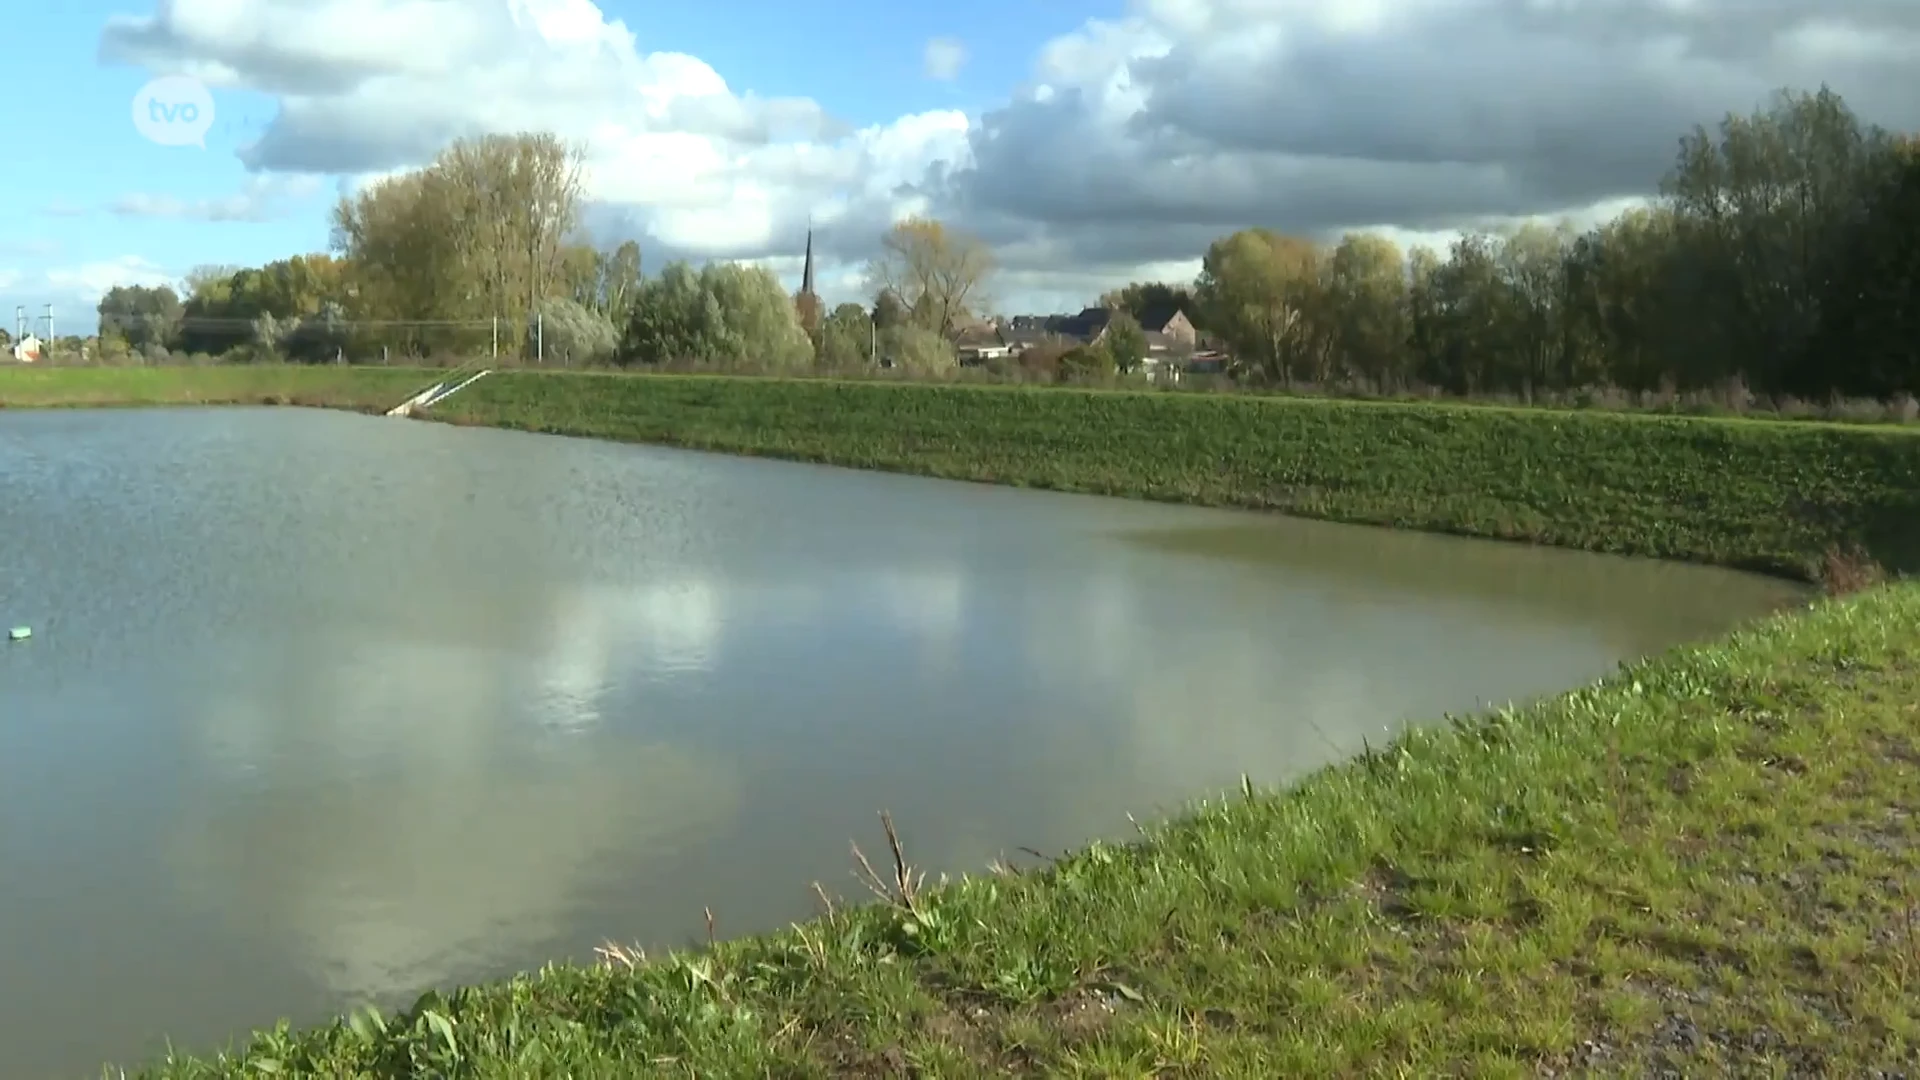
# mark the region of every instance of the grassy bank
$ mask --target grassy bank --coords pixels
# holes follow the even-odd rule
[[[88,407],[225,404],[318,406],[366,411],[388,409],[441,376],[434,371],[399,368],[271,364],[198,367],[0,367],[0,408]]]
[[[1920,569],[1920,437],[1909,429],[1327,400],[757,379],[505,373],[484,380],[432,410],[441,419],[1093,493],[1279,510],[1299,515],[1732,565],[1810,577],[1830,546],[1857,544],[1896,570]]]
[[[877,858],[889,902],[839,910],[786,932],[643,962],[614,951],[600,967],[554,967],[504,983],[425,997],[407,1014],[262,1035],[229,1058],[179,1059],[145,1074],[165,1079],[264,1075],[513,1077],[931,1075],[1527,1076],[1593,1070],[1617,1074],[1870,1076],[1920,1063],[1920,585],[1896,585],[1772,620],[1712,646],[1679,651],[1525,711],[1408,735],[1366,758],[1324,770],[1284,793],[1234,793],[1125,847],[1097,846],[1048,868],[917,889]]]

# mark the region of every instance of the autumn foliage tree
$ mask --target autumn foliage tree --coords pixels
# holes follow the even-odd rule
[[[1285,385],[1302,376],[1311,376],[1308,366],[1315,355],[1315,333],[1324,328],[1312,319],[1320,308],[1322,252],[1313,242],[1263,229],[1247,229],[1215,241],[1206,252],[1194,293],[1210,325],[1266,381]]]
[[[976,237],[929,218],[912,217],[895,224],[882,239],[882,253],[869,266],[870,283],[881,293],[895,297],[918,327],[949,336],[969,316],[987,306],[983,287],[994,266],[991,250]]]
[[[569,273],[569,241],[579,225],[581,152],[550,133],[533,132],[456,140],[425,169],[381,181],[338,203],[333,214],[333,247],[351,263],[357,279],[350,306],[356,318],[436,322],[507,319],[509,339],[530,341],[532,317],[544,300],[569,296],[578,275]]]

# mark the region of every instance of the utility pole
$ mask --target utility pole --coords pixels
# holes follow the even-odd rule
[[[538,276],[538,249],[544,220],[540,213],[541,205],[537,200],[530,206],[529,227],[529,318],[535,330],[536,364],[543,363],[543,347],[538,308],[539,285]]]
[[[45,348],[47,357],[50,362],[55,352],[55,336],[52,304],[45,304],[45,312],[44,316],[46,324]]]

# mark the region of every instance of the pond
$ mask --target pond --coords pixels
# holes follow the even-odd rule
[[[0,1076],[95,1075],[102,1061],[145,1061],[165,1044],[207,1050],[283,1016],[312,1023],[361,1001],[403,1005],[425,987],[491,978],[616,941],[678,946],[703,937],[706,907],[724,936],[760,931],[810,914],[812,880],[852,896],[848,842],[883,847],[875,812],[891,810],[911,858],[934,871],[981,871],[992,858],[1075,847],[1239,782],[1279,783],[1418,721],[1557,691],[1605,674],[1620,662],[1801,599],[1797,586],[1727,571],[1184,507],[1119,501],[356,415],[285,409],[0,412],[0,625],[31,625],[32,638],[0,649]]]

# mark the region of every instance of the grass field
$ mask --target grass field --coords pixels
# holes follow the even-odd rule
[[[911,871],[912,832],[892,852],[876,828],[873,905],[835,908],[789,931],[651,959],[611,947],[599,966],[557,966],[501,983],[431,994],[400,1015],[358,1014],[322,1028],[261,1032],[226,1055],[172,1058],[139,1074],[165,1080],[211,1077],[1160,1076],[1920,1075],[1920,583],[1897,582],[1766,621],[1720,642],[1639,662],[1610,680],[1516,712],[1422,729],[1280,792],[1245,790],[1153,827],[1133,846],[1097,845],[1047,866],[928,886]],[[1906,430],[1423,405],[912,385],[507,373],[488,378],[433,411],[441,419],[1118,495],[1280,509],[1315,516],[1819,574],[1826,552],[1853,545],[1897,570],[1916,567],[1920,442]],[[142,387],[140,401],[284,399],[389,405],[428,380],[348,370],[333,384],[206,383],[172,373]],[[78,383],[28,390],[1,372],[3,403],[83,403]]]
[[[139,406],[205,404],[300,405],[371,411],[389,409],[445,374],[423,369],[313,365],[247,364],[198,367],[0,367],[0,408]]]
[[[1280,510],[1297,515],[1730,565],[1810,577],[1832,547],[1858,545],[1887,567],[1920,570],[1920,437],[1906,428],[1237,396],[727,378],[503,373],[483,380],[431,410],[440,419],[1101,494]]]

